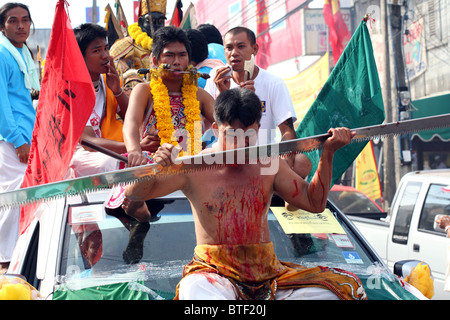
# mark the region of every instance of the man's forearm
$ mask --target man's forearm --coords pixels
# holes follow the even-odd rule
[[[279,128],[282,135],[281,140],[284,141],[289,140],[296,139],[296,135],[295,130],[293,124],[293,119],[291,118],[289,118],[279,125]]]
[[[125,189],[125,193],[124,194],[127,199],[134,201],[142,201],[150,199],[149,195],[150,195],[153,189],[155,181],[153,178],[152,180],[137,182],[127,186]]]
[[[308,191],[310,196],[311,201],[316,209],[316,212],[321,212],[325,209],[329,190],[331,185],[332,177],[332,173],[333,165],[332,167],[334,153],[326,150],[323,150],[317,169],[309,185]]]

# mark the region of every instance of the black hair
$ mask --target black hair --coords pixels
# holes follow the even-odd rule
[[[255,122],[259,124],[262,114],[261,102],[257,95],[251,90],[243,88],[235,88],[224,91],[220,94],[215,101],[214,108],[214,117],[215,121],[218,125],[226,123],[230,124],[235,120],[239,120],[247,127],[251,125]]]
[[[4,4],[0,9],[0,28],[5,28],[5,24],[7,19],[7,12],[12,9],[18,7],[25,9],[27,11],[30,21],[33,26],[33,32],[34,30],[34,23],[31,17],[31,15],[28,6],[24,4],[20,3],[12,2],[11,2]]]
[[[169,44],[174,42],[178,42],[182,43],[185,47],[188,54],[189,60],[191,60],[191,48],[189,40],[186,34],[182,29],[172,26],[168,26],[160,28],[156,31],[153,38],[152,51],[153,56],[158,60],[164,48]]]
[[[87,48],[91,42],[99,38],[107,39],[107,32],[104,27],[96,24],[90,23],[85,23],[73,29],[78,45],[83,56],[84,56]]]
[[[223,41],[222,36],[220,32],[214,25],[208,24],[199,24],[196,29],[202,32],[206,38],[208,43],[215,43],[223,45]]]
[[[244,32],[247,34],[247,38],[249,41],[251,45],[257,44],[256,43],[256,37],[253,31],[245,27],[239,26],[240,27],[235,27],[226,32],[226,34],[230,34],[235,35]]]
[[[197,64],[208,58],[209,53],[208,50],[208,44],[206,39],[204,35],[199,31],[195,29],[187,29],[185,31],[189,39],[192,52],[191,59],[195,64]]]

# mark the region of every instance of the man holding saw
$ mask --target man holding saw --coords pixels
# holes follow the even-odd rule
[[[181,189],[190,201],[194,217],[197,243],[193,260],[184,269],[184,277],[178,285],[176,299],[344,299],[366,299],[365,291],[356,275],[344,271],[323,267],[309,268],[279,261],[276,256],[269,235],[267,216],[272,195],[275,191],[288,202],[311,212],[322,212],[325,207],[332,174],[332,161],[334,152],[349,143],[355,133],[345,128],[330,129],[331,136],[324,143],[321,161],[312,181],[308,183],[291,169],[286,161],[270,160],[278,162],[278,170],[264,171],[272,163],[238,164],[228,164],[217,169],[163,177],[157,176],[148,181],[129,185],[125,190],[126,201],[135,200],[139,201],[159,197]],[[238,88],[224,91],[216,100],[213,127],[219,142],[211,149],[203,150],[204,154],[255,145],[261,117],[261,102],[253,91]],[[172,165],[180,147],[165,143],[155,152],[154,161],[164,167]]]
[[[224,45],[225,55],[228,65],[224,67],[217,67],[212,70],[210,74],[211,78],[207,80],[205,90],[215,97],[220,93],[227,89],[239,87],[248,89],[254,91],[261,101],[261,108],[262,112],[261,123],[261,128],[258,140],[258,144],[262,145],[276,142],[276,129],[278,128],[280,132],[282,141],[295,139],[296,135],[293,124],[296,120],[295,111],[293,105],[287,86],[281,78],[274,75],[254,64],[254,56],[258,53],[259,49],[254,32],[247,28],[243,27],[235,27],[227,32],[224,37]],[[294,156],[286,158],[290,166],[302,177],[306,178],[311,170],[311,163],[305,154],[298,154]]]

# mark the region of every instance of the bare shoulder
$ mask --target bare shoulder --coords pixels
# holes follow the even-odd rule
[[[205,102],[214,101],[213,97],[205,90],[204,89],[199,87],[197,91],[197,98],[201,101]]]
[[[147,110],[151,104],[152,104],[153,100],[149,83],[140,83],[134,87],[131,93],[129,103],[129,109],[136,110],[143,110],[143,109]]]

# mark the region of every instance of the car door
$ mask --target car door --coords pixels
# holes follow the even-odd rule
[[[387,262],[389,267],[393,267],[394,263],[401,260],[409,260],[408,245],[411,241],[410,230],[411,223],[417,200],[420,194],[422,183],[414,181],[405,181],[399,188],[398,200],[394,202],[394,208],[392,208],[392,212],[396,212],[392,222],[395,225],[391,229],[388,241],[388,249]]]
[[[410,236],[410,241],[408,245],[408,258],[423,261],[429,264],[434,278],[435,292],[435,297],[442,299],[450,299],[450,293],[443,290],[446,269],[447,255],[447,249],[450,244],[450,240],[446,235],[443,230],[435,230],[434,225],[435,215],[450,215],[450,192],[446,189],[446,185],[434,183],[424,184],[425,190],[425,198],[423,202],[423,206],[417,206],[418,212],[414,214],[414,220],[411,225]]]

